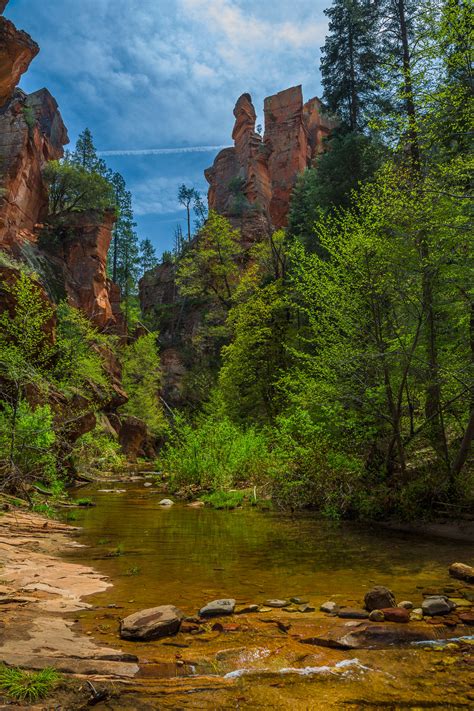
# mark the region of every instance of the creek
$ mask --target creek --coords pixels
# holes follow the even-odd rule
[[[460,583],[449,578],[448,565],[457,560],[471,561],[472,544],[393,531],[381,527],[323,520],[311,514],[264,513],[250,508],[227,511],[190,507],[181,502],[167,508],[159,505],[164,493],[144,484],[152,479],[131,483],[95,484],[81,489],[76,495],[90,497],[96,506],[75,511],[74,525],[82,527],[76,538],[83,546],[67,553],[69,560],[86,563],[109,577],[114,586],[88,599],[93,607],[77,616],[77,628],[140,658],[140,678],[149,684],[148,690],[136,690],[133,700],[121,698],[119,705],[103,708],[278,708],[287,709],[360,708],[473,708],[474,703],[472,639],[376,649],[341,650],[301,643],[258,614],[232,617],[236,629],[225,633],[208,625],[203,635],[180,635],[144,643],[126,642],[118,638],[118,619],[138,610],[171,603],[191,617],[206,603],[217,598],[233,597],[239,605],[262,603],[269,598],[303,597],[315,607],[314,620],[327,623],[318,606],[329,599],[350,607],[360,607],[366,591],[375,584],[389,586],[399,600],[412,600],[418,608],[425,590],[459,589]],[[297,612],[285,615],[296,628],[303,616]],[[268,620],[284,613],[273,611]]]

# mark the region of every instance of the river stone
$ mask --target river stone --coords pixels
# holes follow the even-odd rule
[[[144,485],[144,487],[149,488],[147,487],[151,487],[154,485],[150,482],[145,482]]]
[[[391,590],[390,590],[384,586],[376,586],[366,593],[364,600],[366,610],[371,611],[376,609],[393,608],[396,604],[395,598]]]
[[[206,605],[199,610],[199,615],[203,617],[213,617],[225,615],[229,615],[233,614],[236,602],[235,599],[221,599],[219,600],[215,600],[206,604]]]
[[[162,499],[159,503],[159,505],[165,507],[169,507],[174,505],[174,503],[172,500],[168,499],[164,498],[166,499]]]
[[[412,602],[407,600],[406,601],[402,601],[398,603],[398,607],[401,608],[407,609],[408,610],[412,610],[414,606]]]
[[[369,614],[366,610],[347,608],[340,608],[337,614],[339,618],[348,619],[369,619]]]
[[[459,615],[459,619],[461,623],[466,625],[473,626],[474,624],[474,613],[464,612]]]
[[[423,619],[423,612],[422,608],[416,608],[411,611],[410,612],[410,620],[413,621],[422,621]]]
[[[327,601],[320,606],[320,611],[327,613],[337,613],[339,609],[339,607],[337,603],[333,601]]]
[[[470,583],[474,583],[474,567],[461,563],[457,562],[452,564],[449,568],[449,574],[453,577],[459,579],[464,580]]]
[[[290,598],[290,602],[295,604],[298,605],[304,605],[309,603],[309,600],[298,596],[296,596]]]
[[[264,605],[271,608],[281,608],[285,607],[289,604],[287,600],[275,599],[269,599],[264,602]]]
[[[148,640],[171,635],[177,633],[184,615],[179,609],[171,605],[164,605],[139,611],[128,616],[121,621],[120,628],[120,635],[123,639],[140,640]]]
[[[245,614],[256,613],[260,611],[259,605],[255,604],[248,604],[250,605],[245,605],[240,607],[235,610],[235,614]]]
[[[389,622],[402,623],[408,623],[410,618],[410,614],[408,609],[397,607],[391,608],[385,608],[380,611],[384,614],[385,621]]]
[[[385,619],[384,613],[380,610],[372,610],[369,615],[369,620],[373,622],[383,622]]]
[[[422,604],[422,610],[424,615],[432,616],[443,615],[449,614],[455,607],[455,605],[449,601],[446,597],[442,596],[432,596],[425,599]]]

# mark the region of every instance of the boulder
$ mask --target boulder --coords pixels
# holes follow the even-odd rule
[[[165,605],[143,610],[132,614],[122,620],[120,626],[120,635],[123,639],[127,639],[145,641],[175,634],[178,632],[183,618],[183,613],[177,608],[171,605]]]
[[[410,617],[410,613],[408,609],[397,607],[390,608],[385,608],[381,610],[384,616],[385,621],[389,622],[404,623],[409,622]]]
[[[422,604],[422,608],[423,614],[428,616],[447,615],[456,607],[453,603],[449,601],[447,597],[443,596],[432,596],[425,599]]]
[[[199,614],[202,617],[214,617],[233,614],[236,602],[235,599],[221,599],[219,600],[215,600],[206,604],[205,606],[200,609]]]
[[[369,612],[376,609],[393,608],[396,604],[395,598],[391,590],[384,586],[376,586],[367,592],[364,599],[365,607]]]
[[[449,574],[453,577],[466,581],[470,583],[474,583],[474,567],[461,563],[457,562],[452,564],[449,568]]]
[[[123,452],[130,461],[136,461],[137,457],[140,456],[143,450],[143,446],[146,441],[148,434],[146,424],[141,420],[133,416],[128,416],[122,420],[119,435],[119,441]]]
[[[320,611],[327,613],[337,613],[339,609],[339,607],[337,603],[333,601],[327,601],[320,606]]]

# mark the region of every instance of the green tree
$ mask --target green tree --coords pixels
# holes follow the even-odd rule
[[[43,170],[43,178],[48,188],[49,204],[49,217],[56,224],[58,219],[67,217],[70,213],[77,212],[96,211],[101,212],[105,210],[114,208],[114,202],[113,193],[110,185],[105,178],[96,173],[92,173],[73,163],[68,158],[61,161],[49,161]]]
[[[378,17],[378,4],[361,0],[333,0],[332,6],[324,12],[329,17],[329,32],[323,47],[320,67],[324,92],[324,101],[331,112],[340,116],[351,131],[360,130],[366,126],[368,117],[377,97],[377,85],[379,73],[379,61],[377,49]]]
[[[328,144],[329,150],[318,158],[316,167],[308,169],[299,175],[292,195],[289,214],[288,235],[302,239],[308,249],[317,249],[318,245],[314,244],[315,225],[320,215],[341,207],[348,207],[361,184],[371,179],[381,163],[384,153],[382,145],[376,140],[361,133],[353,132],[347,133],[336,131]]]
[[[159,263],[157,258],[155,249],[150,239],[145,239],[140,242],[140,264],[143,274],[152,269]]]
[[[177,275],[177,281],[181,295],[200,298],[207,297],[226,309],[230,308],[233,292],[238,282],[239,274],[239,265],[242,255],[239,231],[233,229],[228,220],[215,212],[211,211],[208,220],[199,234],[199,240],[185,254],[180,260]]]
[[[122,360],[122,378],[124,387],[129,397],[128,401],[121,409],[128,414],[135,416],[145,421],[151,432],[156,435],[165,435],[167,428],[167,424],[160,397],[161,383],[161,369],[159,356],[157,348],[157,333],[149,333],[140,337],[124,349]]]
[[[188,241],[191,241],[191,208],[192,204],[195,199],[196,195],[196,190],[192,187],[188,187],[184,184],[179,186],[178,195],[178,202],[186,209],[187,223],[187,237]]]
[[[98,157],[90,129],[85,128],[78,138],[75,146],[75,150],[70,154],[69,159],[72,164],[80,167],[88,173],[96,173],[103,176],[107,175],[107,168],[105,162]]]

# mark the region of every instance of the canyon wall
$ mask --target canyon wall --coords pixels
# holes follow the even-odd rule
[[[123,332],[123,320],[117,305],[117,295],[106,274],[107,253],[112,237],[114,214],[96,215],[71,215],[67,239],[57,244],[48,245],[39,238],[47,215],[48,201],[47,190],[41,173],[47,161],[61,158],[69,138],[56,101],[46,88],[26,95],[16,84],[40,49],[27,33],[19,30],[8,20],[0,14],[0,249],[16,259],[29,262],[37,272],[50,299],[67,298],[74,305],[82,309],[99,329]],[[0,8],[2,12],[7,3],[2,1]]]

